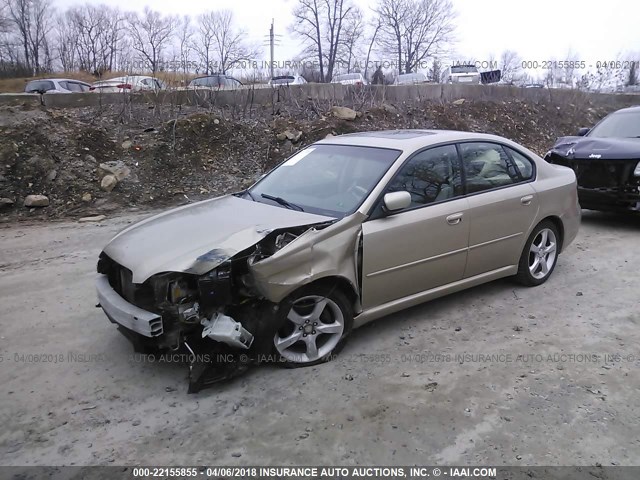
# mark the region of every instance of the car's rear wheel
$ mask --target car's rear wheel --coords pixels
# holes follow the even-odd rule
[[[309,286],[299,290],[282,303],[281,314],[284,318],[280,318],[282,326],[274,336],[274,346],[284,365],[290,367],[298,367],[314,365],[328,361],[342,349],[353,324],[353,312],[351,304],[344,294],[335,288],[323,286]]]
[[[534,230],[528,239],[526,243],[519,262],[518,272],[515,279],[520,283],[527,286],[536,286],[542,284],[549,278],[555,267],[558,260],[560,235],[555,225],[550,221],[542,221]]]

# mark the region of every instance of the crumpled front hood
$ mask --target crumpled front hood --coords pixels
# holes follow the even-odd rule
[[[182,272],[200,275],[209,271],[241,251],[255,244],[274,230],[315,224],[335,220],[329,217],[292,210],[248,200],[229,195],[177,208],[149,218],[127,228],[115,236],[103,250],[109,257],[132,271],[134,283],[142,283],[152,275],[163,272]]]
[[[568,136],[559,138],[551,151],[564,157],[582,159],[621,160],[636,159],[640,159],[640,139],[630,138],[595,138],[575,136]]]

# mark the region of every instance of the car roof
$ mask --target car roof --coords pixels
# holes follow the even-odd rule
[[[123,76],[115,77],[107,79],[99,80],[102,82],[106,82],[119,81],[135,79],[140,79],[155,78],[155,77],[140,75],[126,75],[128,76]]]
[[[364,146],[405,150],[411,151],[436,144],[469,140],[490,141],[512,144],[509,140],[499,136],[488,134],[448,130],[406,129],[402,130],[387,130],[353,133],[331,137],[321,140],[316,144],[332,144]]]
[[[616,111],[612,113],[627,112],[635,112],[640,111],[640,105],[636,105],[636,106],[627,107]]]
[[[80,80],[67,78],[43,78],[39,79],[35,79],[29,80],[29,82],[28,83],[40,81],[49,81],[64,82],[68,81],[81,83],[86,84],[86,82]]]
[[[191,80],[195,80],[205,78],[222,77],[226,77],[233,78],[228,75],[224,74],[211,74],[207,75],[204,75],[196,77],[193,79]]]

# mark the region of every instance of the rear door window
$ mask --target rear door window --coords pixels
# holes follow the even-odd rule
[[[499,144],[486,142],[471,142],[459,144],[466,181],[466,193],[475,193],[514,184],[525,180],[512,157],[508,155],[503,146]]]
[[[520,174],[522,180],[528,180],[532,179],[534,175],[534,171],[533,162],[522,154],[515,150],[511,148],[505,146],[506,151],[508,152],[513,159]]]
[[[71,91],[74,92],[83,92],[84,90],[82,88],[81,84],[80,84],[76,82],[66,82],[66,88]]]

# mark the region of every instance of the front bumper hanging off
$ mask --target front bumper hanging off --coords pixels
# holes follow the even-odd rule
[[[156,351],[169,348],[174,351],[181,350],[188,355],[179,357],[189,361],[189,393],[195,393],[215,383],[233,378],[245,372],[253,365],[260,363],[260,359],[271,353],[271,341],[275,333],[273,324],[268,321],[273,313],[273,307],[269,305],[254,309],[241,318],[247,317],[242,324],[229,316],[221,313],[214,314],[210,320],[202,320],[203,329],[196,326],[187,331],[180,331],[178,335],[170,335],[165,326],[161,315],[143,309],[127,301],[112,288],[106,275],[100,275],[96,281],[96,287],[99,304],[110,321],[118,326],[120,331],[132,342],[137,352],[145,353],[148,346]],[[250,330],[256,331],[260,336],[256,337]],[[246,324],[251,325],[249,329],[245,328]]]

